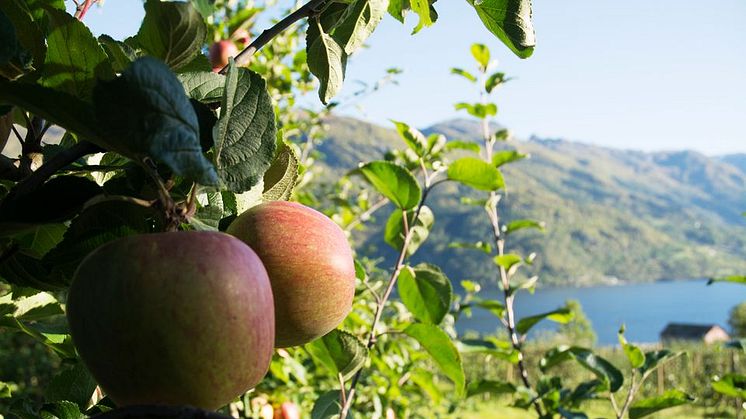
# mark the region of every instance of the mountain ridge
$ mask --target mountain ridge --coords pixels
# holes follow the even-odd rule
[[[546,233],[525,232],[507,246],[524,254],[536,251],[538,256],[529,274],[540,274],[545,284],[572,285],[607,282],[616,278],[627,281],[649,281],[659,279],[683,279],[744,272],[746,267],[746,221],[741,215],[746,209],[746,163],[741,167],[728,160],[739,161],[736,157],[710,157],[691,150],[652,152],[614,149],[564,140],[533,139],[512,141],[504,145],[531,154],[530,158],[505,167],[507,190],[503,212],[506,219],[531,218],[546,221]],[[454,279],[491,280],[484,272],[489,259],[475,251],[448,248],[448,241],[475,241],[487,238],[485,220],[479,209],[458,205],[458,197],[474,193],[449,181],[433,194],[431,204],[437,221],[430,237],[414,260],[442,260],[444,270]],[[404,146],[395,131],[351,118],[336,117],[328,119],[329,137],[319,147],[321,163],[334,173],[355,168],[359,162],[380,159],[387,149]],[[459,119],[437,124],[422,130],[426,133],[441,133],[452,139],[479,141],[478,121]],[[377,214],[374,227],[356,238],[364,243],[363,254],[384,255],[389,263],[393,253],[378,237],[388,211]]]

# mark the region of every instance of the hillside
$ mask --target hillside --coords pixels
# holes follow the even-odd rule
[[[533,269],[542,276],[543,284],[584,284],[618,280],[633,281],[699,277],[746,271],[746,220],[740,215],[746,208],[746,174],[741,156],[713,158],[691,151],[648,153],[604,148],[575,142],[534,138],[528,141],[514,141],[509,144],[532,157],[505,168],[508,195],[502,200],[506,218],[532,218],[546,221],[546,233],[532,232],[518,234],[508,246],[525,254],[535,251],[538,255]],[[453,280],[470,279],[487,280],[484,263],[490,263],[482,253],[447,247],[449,241],[474,241],[486,238],[488,226],[480,209],[459,205],[459,197],[472,193],[452,183],[444,183],[433,195],[429,204],[435,213],[436,225],[427,244],[418,252],[418,259],[438,261]],[[379,159],[386,150],[403,146],[394,131],[348,118],[329,119],[330,137],[318,148],[330,174],[354,168],[360,161]],[[424,132],[440,132],[452,139],[479,141],[478,124],[467,120],[455,120],[427,128]],[[377,227],[355,238],[365,243],[364,252],[373,255],[384,254],[389,260],[394,256],[377,233],[389,212],[388,208],[376,214]]]

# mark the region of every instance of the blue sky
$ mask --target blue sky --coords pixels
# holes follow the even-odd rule
[[[387,16],[369,41],[369,47],[353,56],[348,66],[346,93],[356,88],[354,81],[375,82],[390,66],[403,69],[399,86],[390,86],[358,103],[361,108],[347,107],[345,112],[377,123],[388,124],[388,119],[402,120],[421,127],[460,115],[453,110],[452,103],[473,100],[476,94],[471,85],[450,74],[450,67],[472,67],[469,47],[472,42],[486,43],[499,61],[499,69],[516,78],[499,92],[495,99],[499,106],[499,121],[524,138],[534,134],[545,137],[563,138],[619,148],[650,150],[694,149],[711,155],[746,151],[746,136],[743,123],[746,118],[746,3],[742,0],[720,0],[710,3],[691,0],[628,0],[623,2],[591,0],[534,0],[534,13],[538,44],[535,55],[527,60],[519,60],[482,27],[471,7],[465,1],[441,0],[435,5],[441,17],[437,23],[414,36],[409,35],[417,17],[411,15],[404,26]],[[95,33],[105,33],[121,38],[136,32],[142,15],[141,2],[132,0],[108,0],[102,8],[94,8],[85,19]]]

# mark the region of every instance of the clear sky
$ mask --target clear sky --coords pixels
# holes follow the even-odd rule
[[[450,74],[451,66],[469,68],[473,64],[468,49],[472,42],[486,43],[500,63],[499,69],[516,78],[501,90],[496,98],[500,108],[498,120],[523,138],[532,135],[575,140],[613,147],[651,150],[694,149],[710,155],[746,151],[746,24],[746,0],[720,0],[712,2],[681,0],[534,0],[534,13],[538,45],[533,57],[523,61],[515,57],[482,27],[472,8],[462,0],[442,0],[435,3],[441,19],[415,36],[409,36],[417,16],[411,15],[404,26],[387,16],[369,41],[369,48],[356,53],[348,65],[346,93],[355,89],[354,80],[374,82],[391,66],[403,69],[399,86],[390,86],[360,102],[362,111],[350,106],[345,112],[385,125],[389,119],[398,119],[420,127],[458,116],[451,106],[453,102],[474,100],[475,92],[469,84]],[[142,14],[141,2],[132,0],[106,0],[104,7],[91,10],[85,20],[97,34],[104,32],[120,38],[136,33]]]

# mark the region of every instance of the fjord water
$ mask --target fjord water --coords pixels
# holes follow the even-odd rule
[[[645,343],[657,342],[662,329],[670,322],[706,324],[715,323],[728,330],[727,320],[729,309],[746,299],[746,286],[727,283],[718,283],[708,286],[705,280],[678,280],[635,284],[594,286],[578,288],[570,287],[538,289],[535,294],[521,293],[516,299],[516,310],[518,318],[550,311],[561,306],[569,299],[578,300],[597,334],[599,345],[613,345],[617,343],[617,331],[623,322],[627,328],[626,335],[630,341]],[[485,333],[493,333],[500,323],[487,311],[475,309],[471,318],[462,317],[456,325],[460,333],[470,330]],[[552,330],[555,324],[544,321],[535,327],[536,330]],[[486,290],[481,292],[482,298],[499,298],[496,290]]]

